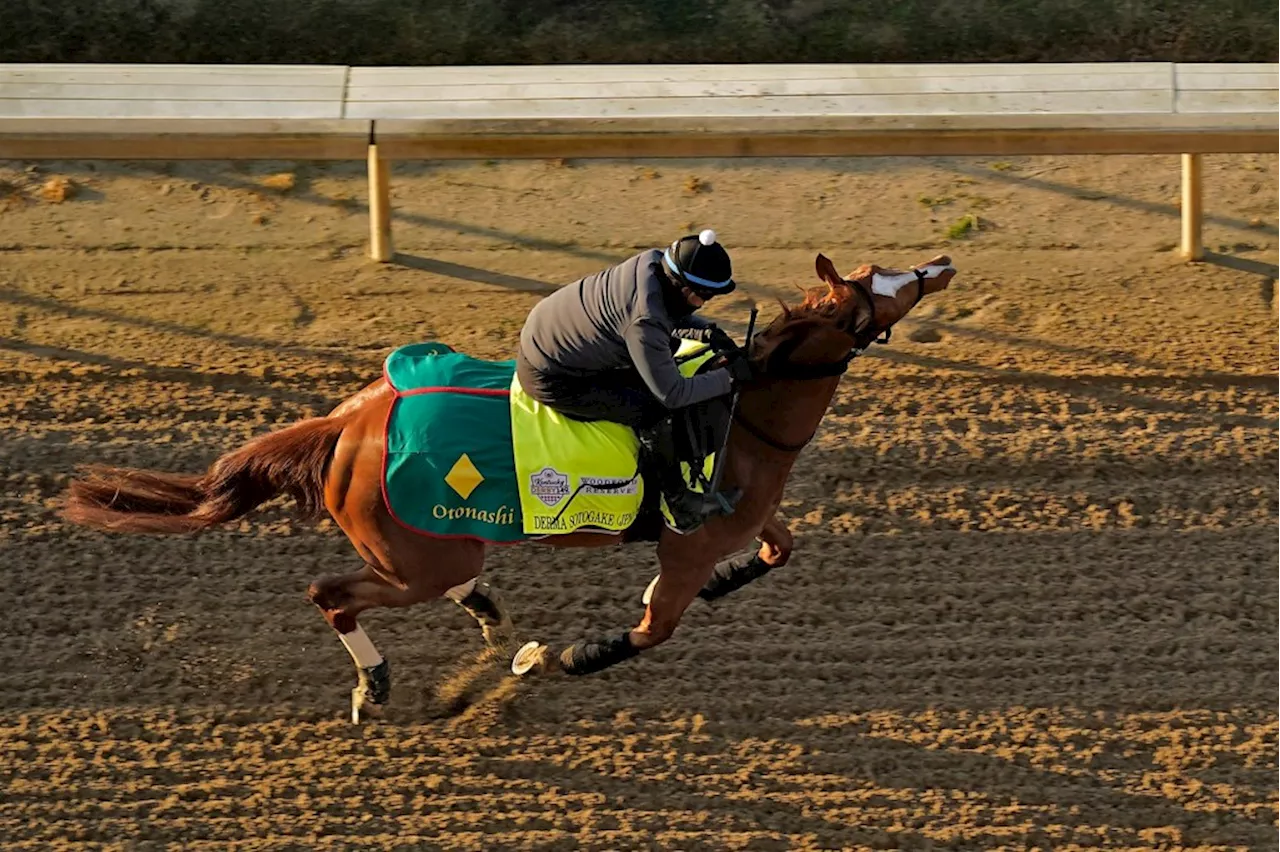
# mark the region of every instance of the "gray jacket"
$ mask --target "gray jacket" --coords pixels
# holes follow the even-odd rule
[[[669,409],[681,408],[731,393],[730,374],[724,368],[689,378],[680,375],[672,353],[672,335],[700,338],[685,331],[705,330],[712,325],[694,314],[674,321],[665,307],[662,290],[664,285],[650,265],[661,263],[662,251],[652,248],[600,272],[563,287],[534,306],[522,330],[520,344],[522,355],[536,371],[550,376],[589,377],[608,371],[634,367],[655,397]]]

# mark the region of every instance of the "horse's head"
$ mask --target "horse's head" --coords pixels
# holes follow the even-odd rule
[[[803,302],[797,307],[783,306],[782,314],[758,336],[752,348],[752,358],[768,375],[780,378],[832,376],[842,374],[850,361],[874,342],[887,342],[890,331],[925,295],[946,289],[957,272],[948,256],[941,255],[905,271],[864,264],[845,277],[840,276],[831,260],[820,253],[816,258],[816,273],[826,286],[808,289]]]

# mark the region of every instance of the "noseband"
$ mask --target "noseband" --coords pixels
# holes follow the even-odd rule
[[[827,379],[843,375],[853,360],[865,352],[872,343],[887,344],[891,338],[892,328],[879,329],[875,325],[875,306],[872,292],[857,282],[842,278],[869,308],[871,329],[851,330],[842,326],[836,326],[855,341],[847,354],[837,361],[823,364],[794,364],[788,360],[803,341],[798,337],[781,344],[769,356],[762,371],[762,377],[801,381]],[[733,419],[754,437],[774,449],[785,453],[798,453],[816,436],[816,430],[802,442],[795,444],[780,441],[770,436],[743,416],[739,407],[734,409]],[[913,270],[917,278],[918,290],[913,307],[923,299],[926,275],[922,269]],[[858,347],[859,338],[866,341]]]

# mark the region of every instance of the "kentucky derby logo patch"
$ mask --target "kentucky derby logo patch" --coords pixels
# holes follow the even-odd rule
[[[529,476],[529,489],[530,493],[549,507],[554,506],[570,494],[569,481],[569,476],[549,467],[545,467],[538,472]]]

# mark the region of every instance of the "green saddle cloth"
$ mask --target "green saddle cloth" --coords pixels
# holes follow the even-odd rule
[[[436,342],[399,347],[385,360],[384,375],[397,394],[387,420],[382,481],[385,501],[392,516],[402,525],[433,536],[477,538],[492,543],[511,543],[525,540],[514,463],[509,399],[516,361],[491,362],[471,357]]]

